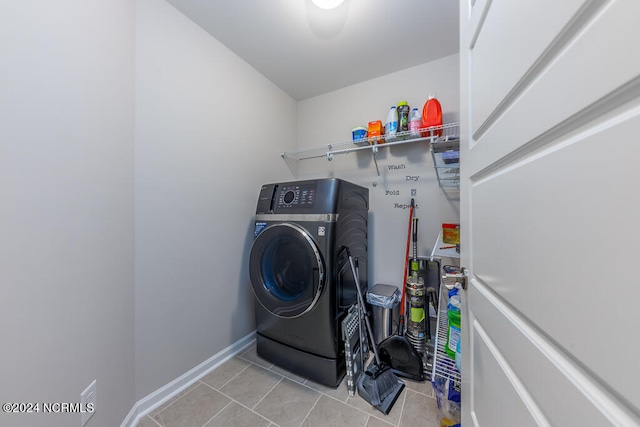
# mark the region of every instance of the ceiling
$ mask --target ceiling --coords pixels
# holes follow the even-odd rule
[[[318,9],[310,0],[167,0],[175,7],[295,99],[302,100],[453,54],[458,52],[458,0],[347,0],[335,10]]]

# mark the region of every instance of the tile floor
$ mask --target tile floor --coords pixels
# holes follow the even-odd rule
[[[141,420],[136,427],[228,427],[232,426],[263,427],[333,426],[366,427],[403,426],[420,427],[440,427],[438,408],[429,381],[419,382],[403,379],[406,386],[387,417],[358,396],[349,397],[345,381],[336,389],[317,384],[276,367],[257,356],[254,344],[245,351],[229,360]]]

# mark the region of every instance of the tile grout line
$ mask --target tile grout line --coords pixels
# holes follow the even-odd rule
[[[344,401],[316,389],[306,383],[308,379],[305,379],[304,382],[300,382],[272,370],[273,364],[268,368],[258,364],[250,360],[243,359],[248,361],[248,362],[277,375],[281,375],[281,378],[275,386],[270,390],[263,397],[254,407],[255,409],[273,389],[285,379],[287,379],[319,394],[318,398],[301,423],[301,426],[309,416],[320,400],[324,396],[346,405],[363,413],[370,416],[371,415],[361,409],[347,403],[348,398]],[[256,412],[252,408],[248,408],[253,412],[269,421],[278,427],[278,424]]]
[[[266,397],[268,395],[282,382],[284,377],[282,375],[281,377],[277,382],[270,390],[266,392],[262,398],[253,406],[252,410],[258,406]]]
[[[397,425],[399,426],[401,421],[404,414],[405,406],[407,402],[407,399],[408,393],[410,390],[405,387],[405,394],[403,399],[402,406],[400,409],[400,413]]]
[[[220,410],[217,413],[204,423],[202,427],[204,427],[215,418],[220,414],[228,407],[234,402],[231,400]]]
[[[372,415],[360,408],[349,403],[349,397],[344,401],[332,396],[317,390],[316,391],[327,397],[343,404],[347,406],[352,409],[362,412],[362,413],[371,417],[372,416],[379,419],[379,418]],[[357,393],[353,395],[356,396],[360,397]]]
[[[229,404],[227,404],[227,406],[232,403],[235,403],[246,409],[256,415],[266,420],[270,423],[275,425],[278,426],[278,424],[261,414],[255,411],[244,404],[223,392],[205,383],[203,384],[210,388],[219,393],[230,400]],[[206,422],[210,422],[212,420],[210,420]]]
[[[304,387],[318,394],[318,397],[302,421],[300,425],[307,421],[313,411],[318,405],[323,395],[361,413],[367,415],[365,425],[374,420],[378,420],[393,426],[398,427],[402,422],[403,417],[407,414],[407,397],[409,393],[414,393],[418,396],[438,400],[431,389],[431,394],[406,387],[397,422],[393,422],[387,419],[380,417],[354,405],[351,396],[340,399],[338,395],[333,395],[312,386],[312,382],[307,378],[296,377],[292,378],[283,373],[273,370],[277,366],[272,364],[268,367],[247,357],[250,351],[247,351],[241,355],[237,355],[239,361],[246,363],[245,367],[240,366],[240,370],[229,379],[217,387],[206,383],[201,378],[191,385],[186,393],[184,391],[179,394],[179,398],[173,397],[169,405],[156,413],[157,420],[149,414],[145,415],[151,418],[153,424],[161,427],[165,426],[163,415],[178,402],[193,392],[198,385],[202,385],[219,393],[230,401],[203,425],[210,423],[224,411],[228,409],[233,402],[266,422],[270,423],[270,427],[279,426],[279,424],[253,410],[264,401],[268,395],[286,379],[293,383]],[[251,408],[238,401],[220,390],[234,380],[252,365],[277,376],[277,381]],[[353,397],[357,396],[357,392]]]
[[[318,404],[323,395],[327,396],[325,394],[317,390],[315,390],[319,392],[319,395],[316,401],[307,414],[303,419],[300,424],[300,426],[304,425],[305,422],[308,418],[312,412]]]
[[[418,391],[407,387],[403,397],[402,406],[400,410],[399,418],[397,422],[392,422],[372,414],[350,403],[349,402],[350,396],[343,400],[328,394],[323,391],[319,390],[308,384],[309,379],[305,378],[301,383],[299,379],[291,378],[284,374],[273,370],[276,365],[272,364],[267,367],[243,356],[249,352],[245,352],[237,357],[250,363],[277,375],[282,376],[279,382],[253,407],[255,408],[278,384],[282,382],[285,378],[295,383],[303,386],[320,394],[320,396],[302,422],[302,424],[307,420],[313,410],[317,405],[323,395],[338,402],[339,402],[368,416],[367,424],[371,418],[376,419],[397,427],[401,424],[402,418],[405,414],[405,405],[407,401],[407,396],[408,392],[412,392],[418,395],[435,400],[436,398],[432,389],[430,395],[422,391]],[[277,426],[278,424],[256,412],[251,408],[247,408],[259,416],[267,420]],[[358,394],[356,393],[354,397]]]
[[[163,426],[155,420],[155,419],[148,415],[144,415],[146,416],[142,418],[144,419],[145,418],[149,418],[153,423],[160,427],[165,427]]]
[[[264,365],[259,364],[252,360],[246,357],[244,357],[242,356],[248,352],[246,352],[236,356],[250,363],[254,364],[261,367],[262,368],[269,370],[274,366],[274,364],[270,364],[268,367],[262,366]],[[259,357],[261,356],[256,356]]]
[[[216,388],[205,383],[204,384],[220,393],[226,397],[242,406],[258,416],[266,420],[275,426],[279,426],[277,423],[254,410],[266,397],[270,393],[285,379],[291,381],[308,389],[316,392],[320,395],[309,412],[305,417],[303,421],[307,419],[313,409],[323,394],[328,397],[332,397],[307,385],[303,382],[289,377],[271,369],[276,365],[271,364],[268,368],[240,355],[238,357],[249,363],[249,364],[231,379],[224,383],[220,388],[227,384],[237,377],[240,373],[249,368],[250,365],[254,365],[258,368],[263,369],[273,374],[280,376],[280,378],[276,384],[251,408],[238,401]],[[305,383],[308,379],[304,379]]]
[[[305,383],[302,383],[270,369],[275,365],[272,364],[270,368],[266,368],[262,365],[256,363],[250,360],[242,359],[258,367],[264,369],[281,377],[277,384],[272,387],[256,404],[254,408],[258,406],[273,389],[285,379],[287,379],[295,383],[303,386],[320,394],[320,397],[323,395],[338,402],[342,403],[367,415],[376,419],[397,427],[399,426],[403,416],[408,392],[412,392],[423,396],[427,398],[435,399],[432,392],[431,395],[405,387],[405,392],[403,398],[402,405],[398,421],[397,423],[391,423],[387,420],[368,413],[362,409],[349,403],[349,397],[343,400],[316,389],[306,383],[308,379],[305,379]],[[267,420],[277,426],[278,424],[249,408],[241,404],[243,406],[259,416]],[[320,399],[319,398],[303,420],[306,420],[315,406],[316,406]],[[235,400],[226,394],[224,395],[235,401]],[[249,367],[249,364],[247,367],[243,368],[241,372]],[[233,380],[228,380],[226,384]],[[357,391],[354,396],[358,396]]]
[[[221,388],[228,384],[228,383],[232,381],[236,378],[243,372],[247,369],[249,368],[249,366],[253,363],[249,362],[249,364],[242,369],[236,374],[219,387],[220,388]],[[218,391],[220,390],[212,386],[210,386]],[[203,382],[201,378],[199,381],[202,382]]]

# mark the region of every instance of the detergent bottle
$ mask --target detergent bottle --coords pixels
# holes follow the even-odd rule
[[[406,133],[408,130],[410,107],[406,101],[400,101],[397,106],[398,122],[398,127],[397,131],[400,133],[404,133],[402,139],[406,139]]]
[[[396,140],[396,136],[398,128],[398,115],[396,106],[392,106],[389,111],[386,122],[385,129],[385,138],[387,142],[391,142]]]
[[[413,108],[409,116],[408,130],[409,130],[411,138],[416,138],[421,136],[419,130],[422,126],[422,117],[420,112],[418,108]]]
[[[442,111],[440,103],[436,97],[435,93],[430,93],[428,99],[423,107],[422,118],[422,127],[427,128],[431,127],[442,126]],[[422,131],[422,137],[435,136],[442,136],[442,128],[432,132],[427,129]]]
[[[455,362],[457,345],[461,335],[460,310],[461,299],[457,292],[457,289],[454,289],[455,292],[449,292],[449,302],[447,307],[448,325],[447,337],[445,349],[446,353]]]

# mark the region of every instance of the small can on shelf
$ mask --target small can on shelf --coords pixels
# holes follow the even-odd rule
[[[367,144],[368,129],[365,127],[359,126],[361,127],[356,127],[352,129],[352,139],[355,145]]]
[[[455,245],[460,245],[460,225],[453,223],[442,223],[442,239],[444,243]]]

